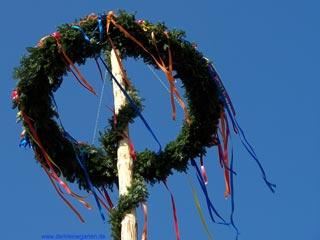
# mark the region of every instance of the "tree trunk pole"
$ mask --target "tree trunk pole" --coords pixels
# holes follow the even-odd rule
[[[130,155],[130,151],[129,142],[128,138],[123,138],[119,143],[119,147],[117,151],[117,165],[118,173],[119,191],[119,195],[126,195],[128,187],[130,187],[132,183],[133,169],[133,160]],[[137,222],[136,220],[135,209],[132,209],[130,213],[126,214],[121,223],[121,240],[137,240]],[[115,114],[118,114],[119,110],[127,103],[126,98],[120,89],[113,80],[113,88],[114,100]],[[111,60],[112,72],[115,77],[119,82],[123,88],[125,88],[125,84],[121,74],[121,69],[117,60],[114,50],[111,50]],[[124,132],[124,136],[129,136],[129,131],[127,126]]]

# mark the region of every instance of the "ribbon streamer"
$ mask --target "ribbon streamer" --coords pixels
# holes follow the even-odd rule
[[[46,151],[41,143],[36,131],[33,126],[31,122],[31,119],[23,112],[21,112],[22,116],[30,131],[29,134],[34,142],[36,143],[41,151],[44,158],[50,170],[50,172],[56,181],[65,189],[68,194],[71,194],[71,191],[67,184],[62,181],[57,175],[53,167],[53,165],[59,169],[58,167],[52,160]]]
[[[159,145],[159,153],[162,149],[162,147],[159,141],[148,124],[138,108],[135,104],[134,102],[125,90],[119,83],[110,70],[107,65],[101,57],[102,56],[97,56],[99,57],[95,58],[101,76],[102,76],[101,72],[102,72],[98,62],[97,59],[101,59],[100,60],[114,80],[120,89],[124,94],[129,101],[131,105],[136,111],[143,122],[151,134]],[[114,50],[122,73],[127,85],[130,86],[130,83],[126,75],[121,62],[120,57],[118,54],[110,37],[108,37],[109,40],[111,45]],[[74,28],[80,31],[83,35],[86,40],[90,42],[89,38],[80,26],[72,26],[72,28]],[[134,157],[135,156],[134,151],[131,151],[133,155],[133,159]],[[99,32],[101,27],[99,26],[99,22],[98,20]],[[131,150],[133,149],[133,145],[131,143]],[[107,28],[107,32],[108,34],[108,30]]]
[[[105,217],[102,211],[101,204],[100,206],[99,198],[91,181],[89,175],[88,171],[85,164],[85,159],[86,157],[82,151],[79,147],[77,142],[68,132],[64,131],[64,135],[72,144],[76,159],[79,165],[82,170],[87,183],[89,188],[93,194],[94,197],[100,213],[103,222],[105,222]]]
[[[51,35],[56,41],[56,45],[57,43],[58,50],[62,55],[66,63],[69,67],[70,69],[74,71],[74,75],[76,73],[78,77],[77,78],[78,81],[88,90],[95,95],[96,95],[96,93],[92,86],[91,86],[78,69],[68,56],[65,51],[61,43],[61,34],[58,32],[56,32]]]
[[[96,188],[99,193],[102,197],[102,200],[100,197],[98,197],[99,200],[103,207],[108,210],[109,213],[111,210],[111,208],[107,206],[104,200],[103,199],[105,199],[105,197],[99,188]]]
[[[88,36],[81,27],[77,25],[73,25],[71,28],[75,29],[80,31],[84,37],[85,40],[89,43],[90,43],[90,38]]]
[[[117,113],[116,115],[114,107],[111,107],[107,105],[106,106],[110,111],[113,115],[113,124],[115,129],[117,125]]]
[[[99,72],[101,81],[104,82],[105,81],[103,75],[102,70],[98,61],[98,57],[96,57],[95,60],[95,62]]]
[[[229,95],[228,94],[218,74],[213,65],[209,62],[208,67],[210,75],[213,80],[217,85],[220,92],[220,98],[228,115],[233,127],[235,133],[240,136],[240,141],[247,151],[255,161],[259,168],[262,175],[262,177],[264,181],[273,194],[275,191],[276,185],[272,183],[268,180],[264,169],[255,152],[253,148],[247,139],[245,134],[244,132],[237,121],[235,114],[236,116],[236,114]]]
[[[188,181],[191,188],[194,201],[195,204],[201,221],[204,228],[208,236],[208,239],[213,239],[213,238],[209,230],[208,225],[205,219],[202,209],[200,205],[200,202],[196,191],[195,188],[192,183],[190,177],[188,177]]]
[[[111,199],[106,189],[104,188],[106,187],[102,187],[105,197],[109,205],[110,209],[114,208],[113,207],[113,204]]]
[[[46,172],[49,176],[51,180],[55,180],[67,193],[68,194],[76,199],[87,208],[91,210],[91,206],[85,201],[84,202],[84,198],[71,191],[69,187],[66,182],[62,181],[58,176],[53,167],[53,166],[57,168],[60,173],[62,173],[60,169],[54,162],[48,154],[44,148],[40,141],[40,139],[36,131],[31,122],[31,120],[24,112],[20,112],[23,118],[29,129],[29,135],[32,139],[38,146],[45,160],[48,167],[49,167],[49,171],[47,170],[45,166],[43,166],[43,163],[40,163],[46,171]],[[73,211],[77,214],[81,221],[81,218],[75,209],[63,196],[63,192],[58,188],[54,185],[56,190],[58,191],[58,193],[61,197]]]
[[[11,100],[14,102],[18,102],[19,98],[19,94],[17,89],[14,89],[11,93]]]
[[[232,190],[231,199],[231,207],[230,222],[231,226],[235,229],[236,233],[236,240],[238,240],[238,238],[239,234],[240,234],[238,229],[234,222],[234,218],[235,204],[235,199],[234,182],[234,174],[231,174],[230,178],[231,186],[231,192]],[[233,149],[231,152],[231,158],[230,167],[232,171],[233,169],[234,160],[233,157]]]
[[[174,79],[172,75],[172,56],[171,52],[170,47],[168,47],[168,51],[169,67],[165,66],[163,61],[162,60],[158,60],[151,52],[144,47],[142,43],[129,33],[126,29],[116,22],[113,12],[109,12],[107,16],[106,29],[107,34],[109,31],[110,25],[111,23],[122,32],[125,36],[126,37],[131,40],[144,50],[147,54],[148,53],[155,62],[158,67],[164,72],[170,85],[171,97],[171,102],[173,110],[173,119],[175,119],[175,108],[174,99],[172,98],[173,94],[175,94],[178,101],[179,101],[180,105],[184,112],[186,121],[190,124],[190,121],[189,114],[185,105],[182,99],[175,86]],[[168,39],[169,39],[168,34],[164,33]]]
[[[201,153],[200,160],[201,168],[201,172],[205,185],[209,184],[208,183],[208,179],[206,171],[204,165],[203,160],[203,156]]]
[[[200,171],[194,159],[191,159],[191,165],[195,168],[197,175],[197,179],[203,192],[206,199],[207,206],[208,210],[211,220],[215,223],[224,225],[228,225],[228,224],[218,212],[215,208],[210,198],[205,184]],[[222,222],[218,222],[214,219],[213,214],[214,213]]]
[[[162,151],[162,147],[160,142],[153,131],[148,123],[137,106],[134,102],[133,100],[126,91],[121,85],[107,65],[104,60],[100,57],[99,58],[100,60],[112,78],[125,96],[131,105],[137,113],[140,118],[152,136],[159,146],[159,151],[160,153]]]
[[[85,222],[82,216],[81,215],[75,208],[63,195],[59,190],[57,186],[56,186],[47,169],[43,165],[43,168],[48,176],[49,179],[59,196],[60,196],[67,205],[77,216],[82,223],[84,223]]]
[[[134,160],[136,160],[136,154],[135,150],[134,145],[131,139],[128,135],[127,133],[119,133],[120,137],[121,135],[123,139],[127,139],[129,147],[129,151],[130,157]]]
[[[104,15],[99,15],[98,17],[98,21],[99,37],[100,43],[104,42],[103,41],[104,33],[103,22],[102,24],[103,18],[104,20],[106,16]]]
[[[174,226],[176,235],[176,239],[179,240],[180,240],[180,234],[179,230],[177,214],[175,202],[174,197],[172,193],[168,187],[166,181],[163,181],[164,184],[166,188],[170,194],[172,206],[173,212],[174,222]]]
[[[26,130],[25,129],[21,132],[20,136],[21,140],[20,139],[19,147],[25,147],[23,148],[31,147],[31,144],[29,136],[26,134]]]
[[[225,195],[226,199],[231,193],[230,182],[229,160],[228,151],[228,145],[229,135],[230,135],[228,123],[225,117],[224,111],[222,109],[220,117],[220,131],[222,136],[223,144],[223,149],[219,143],[220,146],[218,147],[219,155],[220,157],[222,154],[222,159],[220,159],[220,164],[221,162],[224,169],[225,184],[226,186]]]

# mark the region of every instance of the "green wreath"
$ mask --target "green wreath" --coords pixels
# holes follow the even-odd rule
[[[216,145],[217,127],[224,103],[221,97],[221,86],[212,80],[208,62],[193,44],[184,39],[184,31],[170,30],[162,23],[155,24],[145,21],[136,21],[135,16],[122,11],[116,16],[111,14],[99,16],[91,15],[76,23],[61,25],[56,33],[41,40],[37,47],[28,48],[28,53],[21,61],[20,67],[16,69],[15,76],[18,81],[16,89],[13,94],[14,107],[19,108],[18,117],[25,129],[21,145],[31,144],[39,163],[54,179],[62,175],[70,182],[77,182],[81,188],[91,191],[91,187],[84,173],[83,168],[87,169],[92,185],[97,188],[106,186],[111,189],[117,182],[117,149],[119,141],[123,138],[123,132],[128,123],[132,123],[143,109],[142,102],[132,84],[127,84],[125,91],[131,101],[120,110],[118,115],[111,118],[108,127],[100,136],[101,147],[79,143],[70,136],[59,122],[59,116],[54,99],[54,92],[58,90],[63,80],[63,76],[71,69],[73,63],[84,64],[88,58],[98,58],[102,52],[108,61],[112,48],[119,49],[121,58],[133,57],[142,59],[145,63],[160,68],[153,56],[168,63],[172,57],[172,67],[176,74],[174,78],[182,82],[187,102],[188,121],[185,122],[176,140],[169,142],[161,151],[157,152],[148,149],[137,153],[134,163],[134,176],[133,183],[127,195],[120,197],[117,207],[111,210],[110,219],[114,239],[120,239],[120,224],[124,214],[142,202],[146,200],[148,194],[145,183],[154,183],[166,180],[173,170],[183,172],[187,170],[189,161],[206,153],[206,148]],[[93,91],[87,83],[79,79],[82,84],[91,91]],[[108,26],[106,30],[101,30],[101,26]],[[172,55],[168,56],[168,47]],[[132,38],[137,41],[133,44]]]

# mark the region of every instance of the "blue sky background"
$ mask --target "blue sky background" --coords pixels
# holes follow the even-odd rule
[[[319,2],[315,0],[280,0],[258,1],[254,0],[198,1],[47,1],[22,1],[13,0],[0,2],[1,38],[0,77],[1,81],[0,96],[2,136],[0,140],[1,162],[0,187],[1,191],[0,210],[0,239],[41,239],[42,234],[105,234],[109,240],[109,226],[103,224],[96,210],[90,212],[78,206],[88,222],[82,225],[56,194],[44,173],[33,158],[32,150],[18,148],[21,125],[15,123],[15,112],[11,109],[10,93],[16,84],[12,79],[13,68],[19,65],[19,58],[26,52],[25,47],[34,46],[40,38],[55,31],[57,26],[93,12],[99,13],[110,10],[125,9],[130,12],[137,12],[137,17],[154,21],[164,21],[172,28],[184,29],[187,33],[187,39],[198,44],[198,49],[214,61],[238,111],[239,121],[253,144],[271,180],[278,185],[276,194],[272,194],[263,183],[256,165],[242,147],[238,139],[234,138],[236,176],[236,208],[235,219],[240,230],[242,240],[301,239],[320,240],[319,216],[320,212],[319,167],[319,124],[320,112],[318,106],[319,99],[320,27]],[[170,118],[169,96],[142,62],[128,61],[126,65],[131,78],[146,101],[145,115],[163,144],[174,138],[180,128],[182,117],[173,123]],[[98,100],[80,87],[72,77],[67,77],[56,95],[63,122],[71,134],[79,140],[91,142],[96,115]],[[175,174],[168,182],[176,198],[182,239],[207,239],[194,206],[190,188],[185,174]],[[169,195],[161,184],[150,188],[149,211],[149,239],[175,239]],[[223,197],[224,185],[222,172],[218,165],[216,150],[210,150],[205,160],[209,179],[209,192],[219,210],[228,218],[230,202]],[[131,129],[137,150],[157,147],[139,120]],[[216,240],[234,239],[234,233],[231,228],[210,224],[202,193],[198,191],[212,233]],[[101,84],[93,63],[89,60],[87,65],[81,68],[89,81],[100,91]],[[99,129],[103,130],[107,118],[111,114],[103,107],[99,122]],[[111,105],[111,87],[108,83],[102,103]],[[194,171],[190,169],[190,175],[194,181]],[[141,209],[137,212],[141,219]]]

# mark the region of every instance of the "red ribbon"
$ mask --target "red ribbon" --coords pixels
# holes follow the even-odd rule
[[[107,206],[105,202],[97,195],[97,197],[102,206],[103,206],[109,213],[111,209]],[[103,196],[99,189],[98,188],[99,193]]]
[[[11,96],[12,101],[16,101],[15,102],[19,100],[19,94],[17,89],[16,89],[12,91]]]
[[[55,180],[65,189],[68,194],[72,193],[71,192],[71,191],[67,185],[59,178],[55,171],[49,158],[49,156],[48,154],[41,143],[40,139],[35,129],[34,128],[30,118],[22,111],[21,113],[24,120],[27,125],[28,125],[31,135],[40,149],[45,160],[50,170],[50,174],[53,178]]]
[[[106,189],[103,187],[104,194],[107,201],[109,205],[110,209],[114,208],[113,207],[113,204],[111,199]]]
[[[67,184],[59,178],[52,164],[50,157],[47,152],[44,148],[36,131],[31,121],[31,118],[28,116],[22,111],[21,113],[24,120],[26,124],[27,124],[30,131],[30,135],[38,146],[45,160],[48,167],[49,167],[49,172],[47,169],[41,162],[41,164],[52,181],[55,180],[67,193],[68,194],[75,198],[88,209],[92,209],[91,208],[90,204],[85,201],[84,202],[84,198],[71,191],[71,190]],[[64,193],[58,188],[54,185],[60,196]],[[61,197],[65,202],[66,202],[65,198]],[[68,201],[67,205],[70,206],[70,204]],[[72,209],[74,208],[73,206]]]
[[[224,174],[226,189],[224,194],[226,198],[231,194],[230,179],[230,169],[229,165],[228,146],[228,141],[230,132],[229,129],[228,123],[226,119],[225,113],[222,109],[220,119],[220,128],[223,144],[223,149],[220,142],[219,146],[218,144],[219,156],[221,157],[220,162],[222,165],[224,169]]]
[[[71,60],[66,53],[61,43],[61,33],[57,32],[56,32],[51,35],[56,41],[57,47],[58,45],[58,50],[62,55],[66,63],[69,67],[72,72],[75,76],[79,83],[92,93],[95,95],[97,95],[94,89],[93,88],[83,76],[80,71]]]
[[[130,157],[134,160],[136,160],[136,154],[135,149],[133,143],[128,135],[129,134],[123,133],[120,134],[123,138],[128,140],[129,147],[129,151]]]
[[[85,222],[82,216],[81,215],[69,201],[65,198],[61,192],[61,190],[57,187],[52,178],[52,177],[46,168],[46,167],[43,166],[43,168],[48,176],[50,181],[58,194],[63,200],[67,205],[77,216],[82,223],[84,223]]]
[[[178,221],[177,213],[174,197],[172,193],[168,187],[166,181],[163,182],[166,188],[170,194],[171,198],[172,207],[173,211],[174,222],[174,226],[176,235],[176,239],[179,240],[180,240],[180,235]]]

